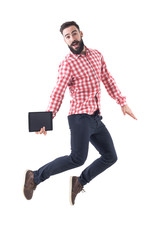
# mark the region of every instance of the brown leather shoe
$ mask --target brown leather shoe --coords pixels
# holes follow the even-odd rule
[[[79,192],[84,191],[83,186],[79,183],[78,179],[79,178],[74,176],[70,178],[71,182],[70,185],[71,183],[70,194],[70,199],[71,205],[74,205],[75,203],[75,199],[78,193],[81,193]]]
[[[37,185],[35,184],[34,180],[34,176],[33,171],[29,170],[26,172],[25,178],[24,189],[24,195],[28,201],[29,200],[31,199],[33,195],[33,191],[35,190]]]

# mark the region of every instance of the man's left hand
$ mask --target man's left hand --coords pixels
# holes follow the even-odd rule
[[[134,119],[137,120],[137,119],[134,114],[133,114],[131,110],[128,106],[129,105],[126,105],[122,107],[121,108],[124,115],[128,114],[129,115]]]

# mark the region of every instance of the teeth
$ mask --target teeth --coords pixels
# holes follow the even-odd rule
[[[73,45],[74,46],[79,44],[77,43],[75,43],[71,45]]]

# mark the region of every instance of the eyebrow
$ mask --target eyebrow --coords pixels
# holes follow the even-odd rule
[[[74,30],[70,33],[73,34],[75,32],[77,32],[77,30]],[[65,36],[65,37],[69,35],[70,35],[68,32]]]

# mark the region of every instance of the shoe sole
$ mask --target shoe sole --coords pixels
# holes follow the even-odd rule
[[[70,178],[70,182],[69,193],[69,199],[71,206],[73,206],[72,199],[72,177],[73,179],[72,175]]]
[[[28,168],[25,172],[24,176],[23,177],[24,182],[23,180],[24,184],[23,185],[23,194],[26,200],[28,200],[28,201],[32,199],[31,197],[31,199],[27,199],[24,193],[24,187],[26,179],[26,174],[28,171],[32,171],[29,169]]]
[[[26,177],[27,170],[28,171],[30,170],[28,169],[24,172],[23,181],[23,194],[26,200],[26,198],[24,192],[24,188]]]

